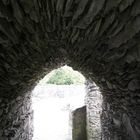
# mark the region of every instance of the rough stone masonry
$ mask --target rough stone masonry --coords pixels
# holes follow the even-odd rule
[[[103,112],[101,117],[102,125],[103,140],[140,140],[140,1],[138,0],[1,0],[0,3],[0,97],[4,103],[8,100],[8,104],[19,96],[23,96],[31,90],[35,86],[37,81],[52,69],[56,68],[64,64],[70,65],[75,69],[82,72],[85,77],[95,82],[100,89],[103,99]],[[11,109],[8,109],[9,113],[15,114],[16,110],[11,105]],[[6,122],[2,129],[4,129],[9,120],[5,118]],[[16,113],[17,118],[21,116]],[[8,139],[7,135],[3,136]],[[18,131],[20,127],[17,126]]]
[[[100,118],[102,111],[102,96],[100,92],[98,87],[95,85],[96,84],[90,81],[87,81],[86,84],[86,93],[87,93],[85,101],[86,103],[86,118],[87,136],[87,140],[101,140],[102,138],[101,122],[101,118]]]
[[[16,98],[12,100],[10,100],[2,98],[0,100],[0,140],[32,140],[33,132],[33,114],[31,104],[30,96],[31,98],[31,96],[28,92],[28,94],[23,96],[19,96]]]

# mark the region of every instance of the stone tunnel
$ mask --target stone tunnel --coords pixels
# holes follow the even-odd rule
[[[138,0],[1,0],[0,3],[0,140],[31,140],[32,134],[32,113],[30,101],[30,93],[35,86],[39,79],[43,77],[47,73],[56,68],[66,64],[81,72],[84,76],[97,84],[103,97],[103,101],[101,118],[102,128],[102,140],[140,140],[140,1]]]

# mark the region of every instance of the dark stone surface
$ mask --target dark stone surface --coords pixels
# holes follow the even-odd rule
[[[110,106],[110,111],[105,111],[108,117],[102,117],[105,119],[103,127],[103,131],[105,139],[123,139],[140,139],[140,59],[140,0],[79,0],[81,1],[73,0],[1,0],[0,3],[0,97],[11,99],[23,94],[32,89],[38,80],[46,73],[55,68],[64,64],[67,64],[82,72],[87,78],[90,78],[99,86],[104,97],[104,102]],[[117,129],[113,127],[113,119],[119,115],[119,119],[126,118],[127,121],[123,121],[120,131],[116,131]],[[130,123],[132,127],[130,129],[126,129],[126,122]],[[130,131],[133,135],[129,137]]]
[[[79,108],[74,111],[73,110],[72,117],[72,139],[75,140],[87,140],[87,136],[86,125],[86,106]]]
[[[2,98],[0,100],[0,140],[32,140],[33,132],[33,112],[31,106],[31,95],[29,94],[27,94],[23,96],[18,96],[16,99],[10,100]]]

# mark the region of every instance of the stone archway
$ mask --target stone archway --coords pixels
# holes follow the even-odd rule
[[[14,137],[14,135],[22,123],[22,121],[7,132],[7,124],[13,123],[16,118],[10,117],[10,113],[15,115],[16,117],[15,108],[13,108],[14,99],[21,97],[31,90],[35,83],[45,72],[55,68],[65,63],[66,63],[83,73],[86,77],[91,79],[100,87],[103,97],[104,102],[103,107],[102,122],[103,140],[121,140],[125,139],[130,140],[136,140],[140,138],[140,121],[139,117],[140,113],[140,103],[139,99],[140,85],[140,48],[139,44],[140,34],[140,23],[139,25],[140,17],[140,4],[139,0],[119,0],[115,1],[107,0],[83,0],[79,1],[75,0],[29,0],[2,0],[0,3],[0,80],[0,95],[4,110],[1,117],[1,122],[3,122],[1,126],[2,131],[0,136],[4,139]],[[5,117],[10,119],[9,123],[7,123]],[[9,102],[8,109],[5,108]],[[22,140],[27,138],[21,137]]]

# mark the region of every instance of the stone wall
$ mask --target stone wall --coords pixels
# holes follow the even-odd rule
[[[131,96],[124,96],[120,96],[119,92],[114,94],[118,96],[113,96],[115,95],[111,93],[113,92],[107,92],[107,91],[104,93],[102,91],[103,95],[105,94],[109,96],[103,96],[102,115],[101,114],[102,126],[102,140],[140,140],[140,128],[139,130],[140,125],[139,120],[140,122],[140,116],[139,112],[140,106],[138,99],[138,97],[134,98],[131,97],[134,96],[135,96],[136,93],[132,93]],[[125,92],[122,94],[126,94]]]
[[[86,85],[87,85],[86,88],[87,92],[86,99],[87,115],[87,132],[88,140],[100,140],[101,138],[101,128],[100,115],[102,111],[101,107],[102,103],[102,96],[99,91],[99,89],[95,84],[88,81]]]
[[[26,95],[24,96],[19,96],[15,99],[14,100],[10,100],[2,98],[0,98],[0,140],[31,140],[32,138],[33,124],[32,126],[33,114],[31,107],[31,104],[30,95]]]
[[[79,108],[74,111],[73,110],[72,116],[73,120],[72,123],[73,121],[72,136],[73,140],[87,140],[87,136],[86,125],[86,106]]]
[[[0,3],[0,97],[11,98],[15,98],[30,90],[37,80],[42,77],[45,73],[63,64],[67,64],[80,71],[88,78],[90,78],[97,83],[104,95],[104,101],[106,105],[109,104],[110,109],[103,114],[106,124],[102,126],[107,139],[110,139],[116,132],[119,137],[118,139],[127,140],[130,138],[130,130],[127,130],[126,120],[130,120],[133,130],[139,140],[140,138],[140,92],[140,0],[1,0]],[[112,131],[114,114],[119,115],[121,119],[126,118],[123,127],[117,129],[126,133],[119,133],[116,128]],[[134,134],[131,140],[135,139]],[[116,138],[112,138],[111,140],[116,140]],[[0,127],[4,127],[3,123]],[[111,128],[108,124],[112,125]],[[16,118],[12,120],[15,121]]]

